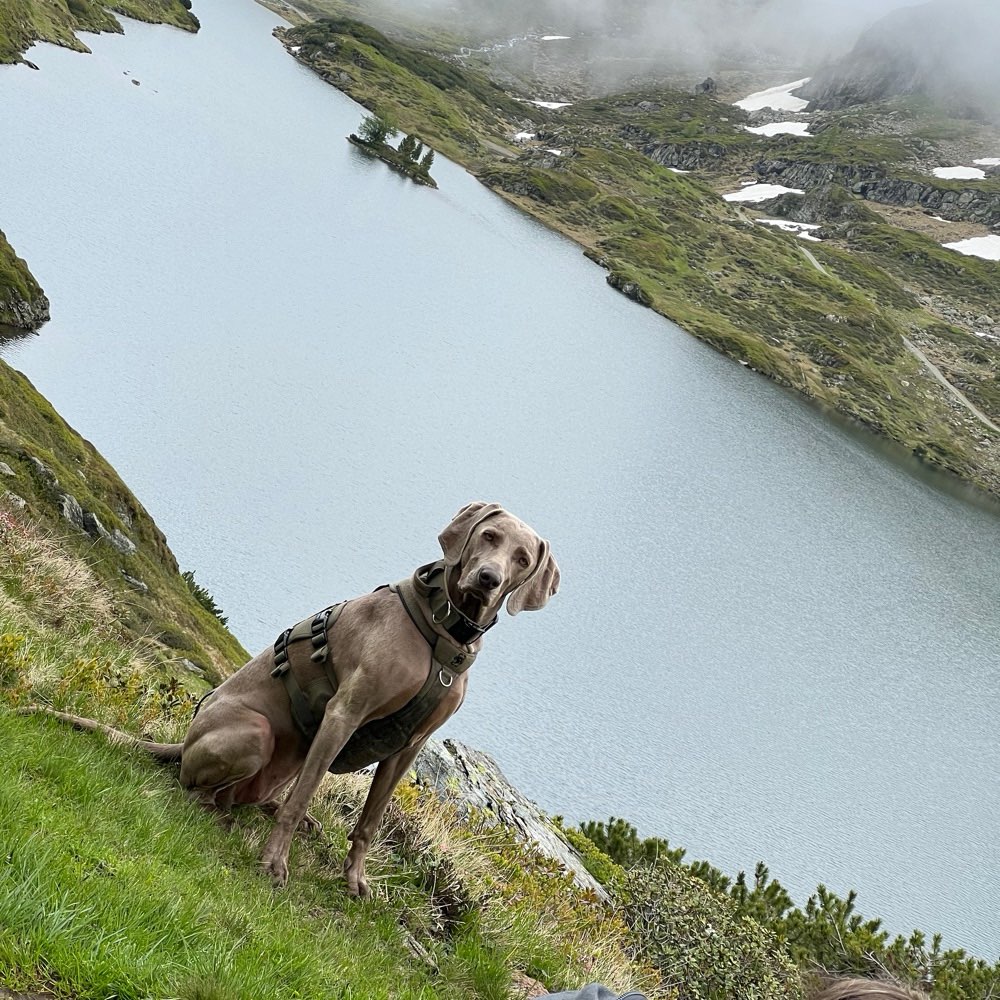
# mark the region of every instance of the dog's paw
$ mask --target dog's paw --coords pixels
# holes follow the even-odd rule
[[[299,830],[310,835],[321,836],[324,830],[322,823],[310,813],[307,812],[299,824]]]
[[[286,858],[274,855],[270,852],[266,852],[261,862],[261,866],[264,872],[270,876],[272,883],[275,888],[284,888],[288,880],[288,868]]]

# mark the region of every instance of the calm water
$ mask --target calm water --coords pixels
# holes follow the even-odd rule
[[[436,532],[470,498],[499,499],[549,537],[563,570],[563,590],[545,611],[501,623],[476,666],[470,697],[447,733],[494,752],[511,778],[546,807],[576,819],[622,815],[734,873],[764,858],[801,903],[819,880],[840,892],[859,888],[861,909],[901,931],[919,926],[993,959],[1000,953],[998,850],[1000,521],[919,481],[794,398],[612,292],[576,247],[520,215],[441,157],[435,167],[441,191],[419,188],[355,153],[343,137],[360,122],[360,108],[297,65],[270,36],[274,16],[246,0],[201,4],[201,35],[130,23],[126,37],[92,37],[93,57],[36,46],[40,70],[0,68],[0,223],[52,298],[54,319],[41,335],[6,350],[62,413],[113,462],[166,531],[177,556],[214,594],[247,647],[262,648],[285,626],[329,602],[398,578],[436,554]]]

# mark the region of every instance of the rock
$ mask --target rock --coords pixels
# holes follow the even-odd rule
[[[85,512],[75,497],[71,494],[62,494],[60,502],[60,510],[63,517],[76,527],[86,532],[87,530],[85,522]]]
[[[33,465],[41,479],[50,485],[54,486],[58,485],[58,480],[53,471],[35,456],[27,455],[29,462]]]
[[[654,102],[644,100],[639,102],[637,106],[640,110],[648,112],[655,112],[661,110],[661,105]]]
[[[98,517],[93,512],[83,511],[83,527],[86,532],[96,540],[110,540],[110,534]]]
[[[136,551],[136,545],[130,538],[116,527],[111,533],[109,539],[111,545],[119,552],[124,555],[133,555]]]
[[[9,505],[22,510],[26,508],[27,503],[22,497],[12,492],[8,491],[3,494],[2,499]]]
[[[128,585],[137,591],[144,594],[149,592],[149,587],[141,580],[122,571],[122,577]]]
[[[189,672],[199,677],[203,678],[207,675],[204,669],[189,659],[185,658],[181,658],[179,661],[179,665]]]
[[[638,283],[630,280],[618,272],[610,272],[606,277],[607,283],[627,297],[646,307],[652,306],[652,299]]]
[[[696,95],[706,94],[713,95],[717,92],[717,84],[712,77],[708,77],[699,84],[695,86],[694,91]]]
[[[23,64],[32,70],[39,71],[40,67],[32,61],[26,59],[22,59]]]
[[[140,81],[138,80],[133,78],[131,81],[132,84],[136,86],[140,86]]]
[[[506,779],[496,762],[487,754],[451,740],[438,741],[431,739],[426,745],[414,765],[414,774],[417,784],[431,789],[443,800],[456,806],[464,817],[474,809],[479,816],[509,829],[524,843],[532,846],[543,856],[555,860],[571,872],[577,885],[593,892],[603,901],[608,899],[607,891],[588,873],[579,856],[558,831],[549,818],[537,805],[529,800]]]
[[[5,475],[12,476],[16,475],[15,471],[7,464],[3,462],[0,462],[0,474]]]

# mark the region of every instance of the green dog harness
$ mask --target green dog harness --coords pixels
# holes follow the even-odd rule
[[[349,773],[386,759],[407,747],[422,724],[440,704],[457,677],[469,669],[477,655],[466,646],[496,624],[496,616],[486,627],[477,625],[452,605],[447,593],[445,564],[441,560],[418,568],[411,578],[387,586],[395,594],[431,649],[428,676],[420,690],[405,706],[388,716],[368,722],[355,732],[328,769],[333,773]],[[283,681],[288,695],[293,721],[307,741],[312,742],[321,724],[326,705],[339,686],[330,653],[329,635],[348,601],[327,608],[284,631],[275,642],[272,676]],[[296,676],[296,663],[305,651],[313,663],[322,665],[322,672],[303,687]],[[439,634],[434,624],[445,630],[447,635]],[[309,647],[298,645],[308,641]]]

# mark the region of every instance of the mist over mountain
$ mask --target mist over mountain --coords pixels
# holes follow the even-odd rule
[[[747,68],[757,63],[807,67],[848,53],[863,31],[889,11],[921,0],[506,0],[500,5],[491,0],[378,0],[383,10],[391,10],[483,39],[501,40],[534,32],[571,35],[581,55],[606,66],[606,72],[614,76],[617,62],[624,76],[636,68],[623,65],[629,61],[647,64],[651,70],[680,69],[708,74],[736,64]]]
[[[849,54],[820,70],[798,95],[812,99],[813,107],[830,110],[905,95],[920,95],[946,107],[952,113],[1000,122],[1000,0],[935,0],[892,12],[866,30]]]

